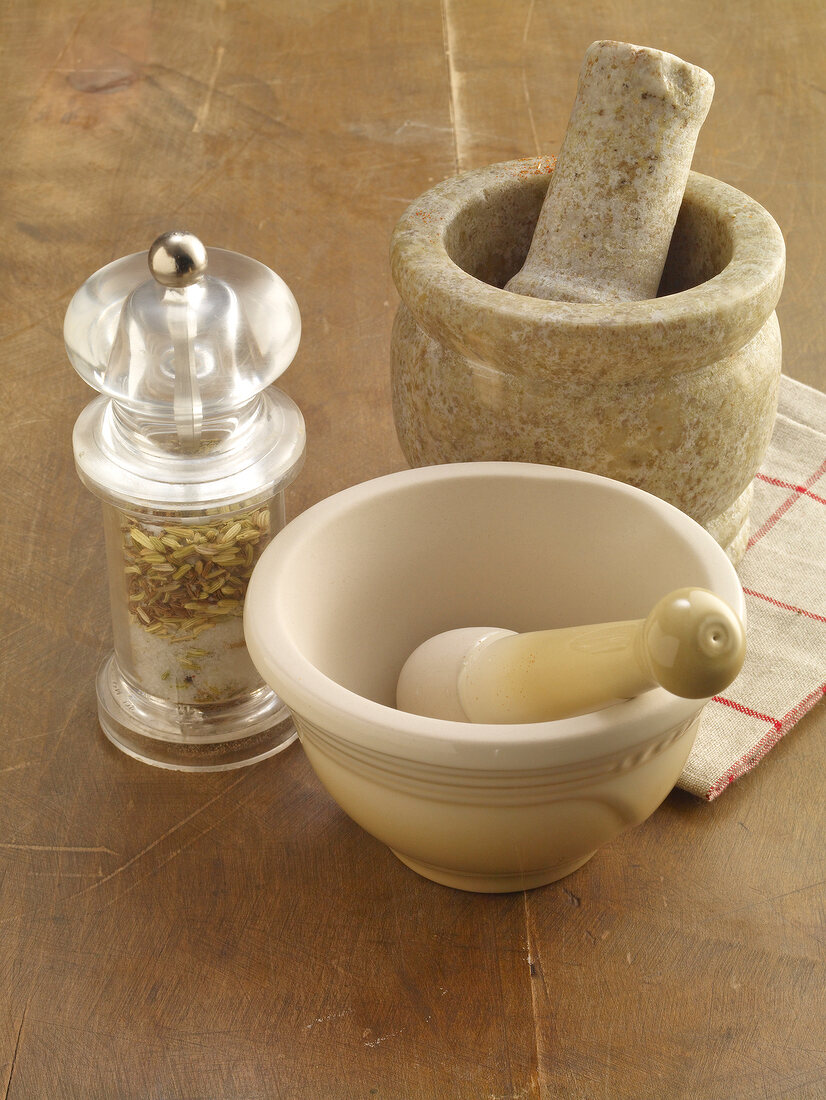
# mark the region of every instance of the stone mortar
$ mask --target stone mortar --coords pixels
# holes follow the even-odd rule
[[[781,365],[780,331],[774,309],[781,292],[785,266],[784,240],[772,217],[752,199],[721,181],[691,172],[657,299],[610,303],[568,303],[527,297],[500,289],[524,262],[553,167],[553,157],[496,164],[443,182],[416,200],[399,220],[391,245],[392,274],[402,301],[395,319],[391,344],[394,419],[402,448],[411,466],[470,460],[532,461],[598,473],[638,486],[672,503],[706,527],[737,563],[746,548],[752,481],[768,444],[774,422]]]

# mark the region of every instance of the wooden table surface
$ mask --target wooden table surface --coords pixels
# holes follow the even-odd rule
[[[305,412],[309,461],[287,498],[291,515],[344,486],[405,467],[390,414],[388,346],[397,299],[386,260],[393,223],[414,197],[454,171],[559,148],[583,51],[592,39],[611,37],[658,46],[710,69],[718,88],[693,164],[751,194],[774,214],[788,241],[788,274],[780,308],[785,368],[792,377],[826,389],[823,244],[826,21],[822,0],[594,0],[189,0],[4,0],[0,7],[2,154],[0,159],[2,422],[2,734],[0,738],[0,1099],[7,1100],[358,1098],[810,1098],[826,1096],[823,704],[813,710],[759,768],[709,805],[676,791],[646,823],[617,839],[567,880],[532,892],[489,897],[455,892],[420,879],[340,812],[316,780],[299,746],[251,769],[199,776],[153,770],[117,752],[98,730],[93,675],[111,645],[99,506],[74,475],[71,425],[92,395],[65,360],[61,321],[71,293],[97,268],[184,223],[210,243],[252,255],[278,270],[295,292],[304,317],[303,345],[281,384]]]

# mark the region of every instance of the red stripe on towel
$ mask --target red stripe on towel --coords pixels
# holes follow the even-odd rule
[[[809,489],[816,483],[826,470],[826,459],[802,485],[795,485],[771,478],[769,475],[761,474],[756,475],[763,481],[783,487],[791,487],[794,491],[750,538],[747,544],[747,552],[758,541],[768,533],[791,506],[803,495],[811,496],[819,500],[823,499],[809,493]]]
[[[784,610],[805,616],[821,623],[826,623],[826,617],[799,607],[778,600],[765,594],[744,587],[743,590],[747,595],[760,599]]]
[[[826,684],[823,684],[799,702],[778,720],[751,710],[723,697],[714,697],[715,701],[731,706],[736,710],[747,715],[772,723],[772,727],[752,748],[736,761],[730,770],[710,787],[706,795],[706,800],[711,801],[715,798],[733,782],[754,767],[800,719],[806,713],[826,695]]]

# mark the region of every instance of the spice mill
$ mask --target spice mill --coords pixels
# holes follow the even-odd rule
[[[222,770],[252,763],[284,749],[296,737],[289,713],[279,696],[262,682],[246,651],[242,616],[248,580],[263,549],[285,522],[284,493],[304,463],[305,432],[302,414],[291,398],[270,385],[291,363],[301,338],[300,312],[291,291],[276,273],[248,256],[205,246],[192,233],[172,232],[159,237],[148,251],[122,257],[98,271],[75,293],[66,313],[64,333],[69,360],[84,380],[101,394],[78,416],[73,435],[75,462],[81,481],[102,500],[114,643],[97,676],[98,717],[108,738],[129,755],[158,766],[182,770]]]

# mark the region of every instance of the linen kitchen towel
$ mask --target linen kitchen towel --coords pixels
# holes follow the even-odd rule
[[[738,571],[745,593],[747,609],[747,657],[742,671],[729,688],[706,705],[697,738],[677,786],[709,801],[717,797],[732,783],[755,767],[781,738],[824,696],[826,673],[826,582],[824,556],[826,545],[826,395],[784,376],[781,380],[778,414],[769,450],[755,479],[749,543]]]

